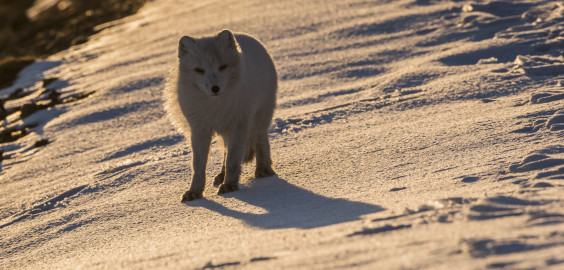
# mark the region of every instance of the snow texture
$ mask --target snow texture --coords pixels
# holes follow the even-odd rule
[[[87,41],[23,69],[15,85],[0,91],[8,114],[3,121],[2,161],[0,175],[0,269],[74,269],[137,268],[210,269],[539,269],[564,267],[564,86],[564,4],[560,1],[359,0],[299,1],[199,1],[157,0],[149,2],[138,14],[97,27],[100,32]],[[221,168],[221,142],[214,139],[207,172],[207,188],[202,199],[180,204],[191,177],[191,147],[166,119],[161,101],[168,74],[176,62],[178,40],[182,35],[199,36],[215,34],[224,29],[249,33],[262,41],[273,57],[280,77],[277,109],[269,133],[276,176],[253,180],[253,166],[244,166],[240,191],[218,196],[211,182]]]

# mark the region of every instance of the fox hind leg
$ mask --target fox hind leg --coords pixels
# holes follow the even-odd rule
[[[239,189],[238,185],[242,167],[242,163],[245,155],[247,138],[250,130],[249,126],[244,123],[237,126],[230,132],[227,142],[227,152],[225,162],[225,175],[223,183],[218,187],[218,194],[222,194],[234,191]]]
[[[218,187],[222,184],[223,184],[225,177],[225,169],[227,154],[227,149],[225,149],[224,152],[224,156],[222,168],[220,173],[215,177],[213,185],[216,187]]]
[[[269,177],[276,174],[272,168],[272,162],[270,152],[270,147],[268,139],[268,132],[269,131],[265,130],[258,133],[256,141],[257,142],[256,147],[256,163],[255,178]]]

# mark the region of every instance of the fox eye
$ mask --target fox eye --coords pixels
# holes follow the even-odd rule
[[[220,71],[222,71],[226,69],[227,67],[227,65],[223,64],[225,65],[221,65],[219,68]]]
[[[206,73],[205,72],[204,69],[200,68],[195,68],[194,70],[199,73],[202,74]]]

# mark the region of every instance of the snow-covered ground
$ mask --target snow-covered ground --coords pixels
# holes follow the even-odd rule
[[[0,269],[59,269],[94,268],[265,269],[471,269],[498,268],[519,269],[564,267],[564,3],[560,1],[459,1],[421,0],[381,1],[346,0],[314,1],[292,0],[202,1],[154,0],[133,16],[101,26],[102,31],[84,43],[25,68],[15,86],[0,91],[3,98],[22,86],[27,93],[37,93],[47,86],[61,92],[62,98],[95,92],[85,99],[54,106],[21,119],[16,111],[3,124],[9,127],[30,126],[31,134],[1,146],[5,150],[0,175]],[[253,180],[253,166],[245,166],[240,190],[220,197],[210,183],[221,168],[221,143],[215,140],[208,167],[208,181],[204,199],[179,203],[189,184],[191,151],[183,137],[171,126],[164,113],[161,100],[165,79],[176,60],[177,40],[183,35],[199,36],[218,33],[222,29],[250,33],[262,41],[274,57],[280,76],[278,104],[270,135],[276,177]],[[42,79],[55,77],[59,79],[45,87]],[[33,146],[40,138],[50,141],[46,146]],[[37,98],[32,95],[21,98],[20,102]]]

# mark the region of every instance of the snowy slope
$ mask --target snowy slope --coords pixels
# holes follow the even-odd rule
[[[59,78],[49,86],[68,97],[96,91],[86,99],[45,109],[21,120],[14,114],[7,121],[10,126],[36,125],[27,136],[2,146],[5,155],[0,174],[0,269],[150,268],[217,269],[332,269],[336,268],[405,269],[561,268],[564,264],[564,166],[564,38],[564,4],[559,1],[451,1],[429,0],[373,1],[202,1],[154,0],[133,16],[101,26],[102,31],[84,43],[24,69],[15,86],[0,91],[3,97],[22,87],[28,92],[40,91],[43,78]],[[215,140],[208,167],[208,186],[203,199],[180,204],[180,198],[189,185],[191,148],[165,117],[161,99],[165,79],[176,60],[176,45],[182,35],[200,36],[214,34],[225,28],[254,35],[263,42],[273,56],[280,76],[278,106],[270,134],[276,177],[253,180],[253,166],[244,167],[241,190],[219,197],[210,182],[221,167],[221,150]],[[33,147],[38,139],[48,139],[47,146]]]

